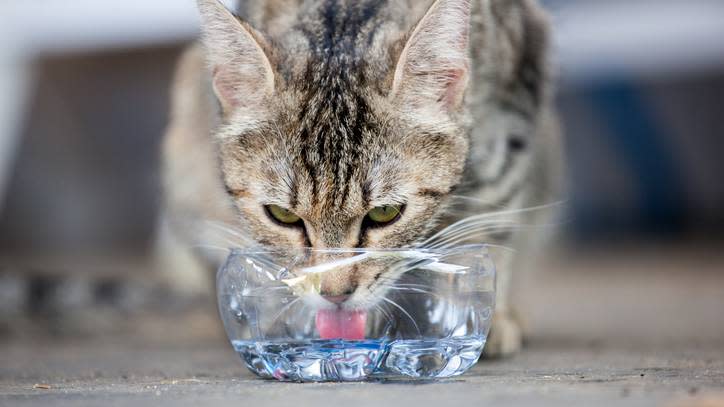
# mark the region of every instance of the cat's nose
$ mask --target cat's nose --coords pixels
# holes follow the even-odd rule
[[[335,304],[341,304],[345,302],[353,295],[357,288],[357,283],[354,281],[346,281],[342,284],[326,284],[323,279],[320,293],[323,298],[328,301]]]
[[[324,296],[325,299],[335,304],[341,304],[348,300],[350,296],[351,295],[346,294],[344,295]]]

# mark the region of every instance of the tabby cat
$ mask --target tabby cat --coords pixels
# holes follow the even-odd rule
[[[170,277],[180,287],[196,290],[209,284],[209,274],[221,255],[213,250],[233,244],[257,244],[284,247],[331,248],[429,246],[439,247],[474,240],[510,247],[526,246],[527,233],[512,233],[545,211],[524,209],[554,201],[560,184],[560,141],[551,100],[551,83],[548,71],[548,22],[534,0],[248,0],[232,13],[217,0],[198,0],[202,21],[202,42],[189,48],[180,61],[172,95],[172,117],[163,150],[166,206],[160,241],[164,269],[175,273]],[[509,250],[495,252],[499,275],[496,316],[486,352],[499,355],[513,353],[521,347],[521,330],[507,297],[514,263]],[[322,296],[351,302],[378,294],[368,288],[377,276],[360,269],[322,284]],[[431,234],[453,225],[430,240]]]

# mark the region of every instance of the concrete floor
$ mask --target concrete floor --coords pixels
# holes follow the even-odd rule
[[[481,362],[469,373],[459,378],[433,383],[294,384],[263,381],[250,375],[225,341],[198,343],[174,344],[167,346],[142,344],[131,340],[117,343],[78,343],[71,345],[16,344],[5,348],[0,355],[0,405],[25,406],[78,406],[93,405],[116,406],[157,405],[163,406],[236,405],[270,406],[281,405],[342,405],[346,407],[378,405],[417,406],[483,405],[536,406],[572,405],[599,406],[665,406],[676,400],[689,404],[699,396],[724,392],[724,347],[658,348],[654,349],[573,345],[569,346],[534,344],[512,359]]]
[[[120,406],[251,405],[256,406],[334,404],[346,407],[380,405],[412,406],[493,405],[524,406],[724,406],[724,250],[670,250],[657,248],[649,250],[610,249],[596,253],[565,253],[540,268],[539,272],[522,276],[517,303],[530,318],[529,331],[531,342],[522,353],[511,359],[482,361],[469,373],[456,379],[433,383],[292,384],[264,381],[251,376],[223,337],[212,308],[193,319],[151,318],[141,323],[127,321],[122,335],[80,339],[39,339],[37,334],[0,343],[0,406],[89,405]],[[712,404],[698,404],[699,397],[714,397]]]

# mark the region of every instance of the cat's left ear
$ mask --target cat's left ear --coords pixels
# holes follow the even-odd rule
[[[393,79],[392,97],[401,103],[406,110],[427,111],[434,109],[446,113],[451,113],[460,108],[468,81],[470,67],[468,46],[470,33],[471,0],[436,0],[426,14],[412,32],[400,56]]]
[[[198,0],[198,6],[201,14],[203,39],[212,76],[213,89],[226,115],[241,107],[255,108],[274,93],[275,76],[274,71],[265,51],[268,47],[262,35],[236,18],[219,0]]]

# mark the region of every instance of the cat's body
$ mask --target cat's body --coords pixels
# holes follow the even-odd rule
[[[162,266],[180,287],[196,288],[206,284],[221,252],[187,249],[196,246],[228,248],[230,242],[284,246],[341,247],[394,247],[420,244],[434,231],[468,216],[530,207],[556,201],[561,181],[561,145],[551,100],[547,63],[547,23],[533,0],[433,0],[276,0],[243,2],[237,14],[249,26],[236,22],[213,0],[201,0],[206,48],[194,44],[181,59],[173,89],[172,118],[163,149],[166,208],[160,242]],[[520,348],[521,331],[512,317],[508,294],[514,260],[506,250],[495,254],[499,274],[497,312],[488,351],[499,355]],[[346,274],[333,277],[325,286],[330,296],[346,295],[352,305],[375,294],[365,288],[375,277],[358,272],[352,280]],[[497,225],[481,241],[514,247],[525,246],[527,236]],[[369,223],[368,211],[379,207],[400,209],[397,218],[387,224]],[[269,218],[269,209],[282,207],[298,221],[288,225]],[[544,210],[507,214],[504,220],[528,224]],[[463,231],[482,232],[472,225]],[[219,225],[232,232],[219,234]],[[451,241],[465,237],[458,232]]]

